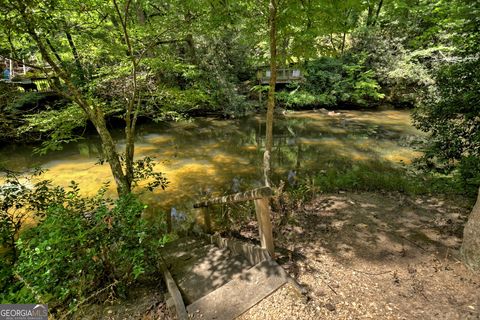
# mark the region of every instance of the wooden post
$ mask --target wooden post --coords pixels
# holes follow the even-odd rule
[[[274,245],[273,241],[272,226],[270,214],[269,198],[262,198],[254,200],[258,224],[259,226],[259,234],[261,243],[261,247],[267,250],[273,259],[275,258]]]
[[[209,209],[209,207],[204,207],[203,209],[202,207],[204,221],[205,225],[205,229],[206,233],[211,233],[211,219]]]
[[[160,257],[159,264],[162,271],[167,288],[174,302],[175,307],[177,314],[177,318],[180,320],[188,320],[189,318],[185,306],[183,299],[179,290],[171,274],[165,264],[164,259]]]
[[[12,80],[14,76],[13,63],[13,62],[10,58],[9,60],[9,65],[10,71],[10,75],[8,80]]]
[[[198,208],[196,221],[197,223],[198,224],[202,226],[204,232],[207,233],[211,233],[211,221],[210,216],[209,209],[206,205],[205,207],[202,207]]]

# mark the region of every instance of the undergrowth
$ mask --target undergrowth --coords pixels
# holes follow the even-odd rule
[[[46,303],[54,314],[63,315],[72,313],[82,304],[103,301],[108,297],[125,297],[128,288],[142,277],[158,274],[157,265],[158,255],[164,243],[168,240],[165,224],[152,224],[141,216],[146,207],[133,195],[124,196],[115,201],[105,197],[106,188],[102,188],[95,197],[88,198],[81,196],[79,186],[73,182],[67,189],[51,185],[49,181],[43,180],[37,183],[22,181],[11,175],[0,190],[0,228],[2,235],[0,246],[4,248],[0,265],[0,303]],[[30,226],[25,229],[26,221]]]
[[[448,196],[461,195],[471,195],[470,186],[465,184],[460,174],[455,172],[447,175],[425,172],[421,170],[416,170],[414,165],[394,165],[390,162],[386,161],[355,161],[347,159],[336,159],[326,163],[325,169],[318,172],[307,175],[294,186],[290,186],[287,190],[294,198],[301,199],[311,198],[314,194],[344,191],[361,192],[398,192],[413,196],[417,195],[436,194],[440,194]]]

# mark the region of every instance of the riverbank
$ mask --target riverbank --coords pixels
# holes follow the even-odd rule
[[[314,198],[300,206],[291,214],[289,223],[275,229],[276,236],[277,260],[308,292],[302,297],[289,283],[238,318],[239,320],[290,319],[450,319],[477,319],[480,315],[480,275],[472,273],[460,262],[458,250],[461,243],[462,231],[470,209],[463,198],[448,198],[428,196],[408,196],[397,193],[367,192],[342,192],[338,193],[317,194]],[[110,304],[85,306],[77,315],[83,317],[87,314],[112,319],[174,319],[165,304],[162,286],[145,285],[132,291],[129,299]],[[250,231],[256,227],[251,225],[240,232],[243,239],[253,239],[257,235]]]
[[[405,111],[345,111],[333,112],[319,111],[290,112],[277,119],[274,138],[275,151],[272,158],[274,181],[284,181],[288,196],[297,199],[311,199],[289,207],[290,212],[276,230],[275,238],[278,244],[280,263],[310,290],[309,301],[304,305],[306,312],[312,312],[312,319],[349,317],[350,313],[362,317],[367,315],[354,312],[359,308],[382,318],[381,313],[393,317],[398,313],[407,312],[410,303],[422,305],[418,297],[451,299],[441,294],[445,287],[433,285],[428,294],[416,292],[404,300],[391,295],[388,301],[383,300],[382,291],[395,290],[396,276],[405,286],[399,294],[408,296],[409,290],[419,290],[413,276],[428,284],[430,266],[441,270],[439,279],[445,278],[463,296],[462,289],[473,295],[475,287],[455,282],[460,277],[467,279],[467,274],[460,270],[452,275],[441,268],[457,270],[453,251],[458,249],[467,209],[454,206],[455,202],[467,204],[468,198],[455,198],[461,191],[452,184],[446,184],[419,173],[411,163],[421,152],[419,143],[425,137],[411,125],[409,112]],[[173,215],[185,218],[188,226],[193,224],[192,203],[201,198],[233,193],[262,184],[261,162],[264,143],[264,118],[256,116],[245,119],[220,120],[215,118],[198,118],[193,120],[139,127],[136,150],[138,156],[156,157],[160,161],[157,170],[165,173],[170,182],[168,189],[140,195],[145,205],[142,214],[162,221]],[[66,188],[72,179],[78,182],[81,195],[93,196],[105,181],[112,181],[108,165],[96,165],[100,151],[99,140],[94,138],[70,144],[62,150],[32,159],[30,149],[2,149],[4,160],[19,170],[39,164],[50,170],[42,177]],[[140,314],[164,308],[163,297],[146,297],[153,309],[136,310]],[[218,225],[230,223],[233,216],[243,212],[234,207],[232,217],[218,216]],[[404,303],[389,313],[386,304],[398,301]],[[357,288],[372,300],[355,300]],[[124,305],[130,305],[128,299],[112,312],[122,313]],[[469,299],[462,302],[462,308],[476,307]],[[92,306],[104,313],[113,310],[103,306]],[[268,312],[272,312],[289,309],[278,305]],[[449,193],[449,200],[431,196]],[[446,257],[450,260],[446,268],[440,262]],[[124,148],[124,140],[118,138],[118,148]],[[381,278],[376,282],[367,282],[368,277]],[[367,287],[357,286],[358,281],[367,283]],[[111,184],[106,194],[115,193]],[[370,302],[379,300],[379,304],[370,307]],[[252,220],[247,207],[245,217]],[[451,303],[446,312],[455,310]],[[320,293],[314,294],[318,288],[323,288]],[[458,214],[450,218],[452,210]],[[280,298],[287,293],[279,291]],[[430,311],[438,307],[433,303]],[[282,302],[288,306],[290,300]]]

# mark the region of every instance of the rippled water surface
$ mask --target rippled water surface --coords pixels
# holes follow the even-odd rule
[[[181,122],[141,126],[136,143],[136,156],[154,156],[160,163],[157,168],[165,174],[170,182],[167,189],[143,194],[143,199],[149,203],[152,213],[162,210],[169,211],[173,206],[179,210],[186,210],[205,193],[217,195],[244,190],[261,185],[261,163],[263,152],[265,128],[263,117],[234,120],[221,120],[210,118],[202,118]],[[409,111],[342,111],[338,113],[306,112],[294,112],[277,118],[274,127],[274,146],[273,159],[274,181],[287,180],[288,174],[294,172],[299,177],[314,174],[336,159],[347,158],[356,161],[381,160],[399,164],[408,164],[421,153],[412,147],[412,141],[422,134],[411,126]],[[31,156],[31,148],[16,146],[4,146],[0,151],[0,161],[10,169],[19,170],[38,165],[48,170],[44,178],[52,179],[54,183],[66,186],[73,180],[77,182],[85,194],[94,194],[104,181],[112,181],[108,165],[96,165],[100,147],[98,138],[92,137],[75,144],[68,145],[61,151],[51,153],[45,156]],[[118,139],[119,150],[124,147],[124,140]],[[109,192],[114,195],[114,185]]]

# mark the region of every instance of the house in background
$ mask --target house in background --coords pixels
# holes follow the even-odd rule
[[[16,61],[0,56],[0,81],[11,85],[17,87],[19,91],[26,92],[39,92],[48,93],[53,92],[52,82],[59,86],[60,86],[60,80],[56,77],[48,77],[48,75],[39,75],[32,72],[32,68],[24,64],[24,62]],[[45,68],[42,70],[46,70],[49,68]]]
[[[293,66],[288,68],[281,68],[277,69],[277,75],[276,84],[285,84],[290,83],[294,81],[299,81],[303,80],[302,71],[298,68]],[[271,75],[271,71],[267,68],[263,68],[257,71],[257,78],[260,84],[268,84],[270,80]]]
[[[1,79],[6,80],[11,80],[15,78],[16,76],[25,75],[30,69],[31,68],[27,66],[22,63],[0,56],[0,70],[2,73]]]

